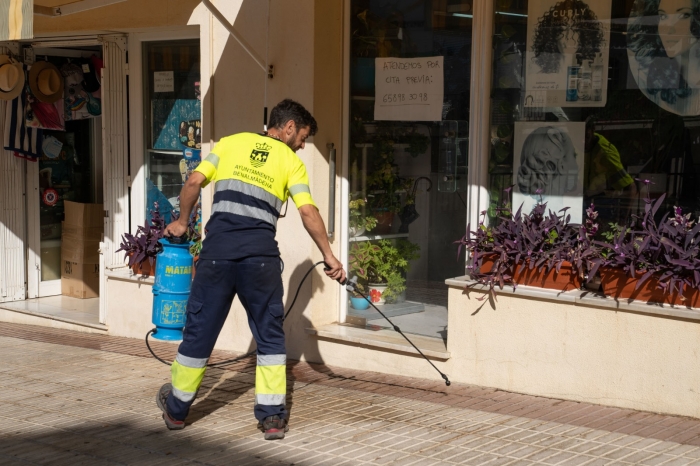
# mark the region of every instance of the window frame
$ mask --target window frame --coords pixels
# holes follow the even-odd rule
[[[490,151],[490,118],[492,62],[492,51],[494,20],[494,6],[491,0],[473,0],[473,10],[471,77],[470,87],[471,91],[470,102],[467,208],[467,224],[476,225],[479,220],[479,212],[488,208],[489,203],[488,190],[488,158]],[[345,155],[342,159],[340,201],[340,231],[338,237],[340,241],[340,259],[343,264],[349,264],[349,237],[348,233],[349,221],[349,188],[350,118],[351,11],[351,0],[344,0],[343,25],[343,75],[342,90],[343,94],[342,121],[342,150]],[[339,293],[339,323],[346,322],[348,307],[347,293]],[[472,91],[479,88],[479,92]]]

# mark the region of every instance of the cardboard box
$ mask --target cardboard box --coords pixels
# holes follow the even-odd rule
[[[99,252],[99,240],[90,240],[75,236],[64,235],[62,239],[61,250],[61,256],[63,260],[83,264],[99,264],[100,255]]]
[[[103,227],[104,223],[104,208],[103,204],[88,204],[65,201],[64,204],[64,212],[65,216],[64,221],[65,224],[74,225],[85,227]]]
[[[82,299],[99,297],[99,264],[81,264],[63,259],[62,264],[61,291],[63,295]]]
[[[91,226],[85,226],[66,223],[65,220],[62,224],[62,235],[65,237],[76,237],[88,240],[94,240],[101,241],[103,237],[104,225],[89,227]]]

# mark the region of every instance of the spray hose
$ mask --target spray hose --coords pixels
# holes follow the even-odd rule
[[[451,383],[446,374],[442,373],[425,355],[387,316],[372,303],[370,299],[357,289],[357,284],[355,280],[346,280],[342,282],[337,281],[349,291],[357,293],[363,298],[392,326],[393,330],[399,333],[440,375],[444,380],[448,387]],[[324,264],[326,270],[331,269],[323,261],[319,261],[312,266],[306,273],[299,284],[297,290],[290,306],[284,315],[283,322],[292,310],[300,292],[302,285],[313,270],[319,265]],[[227,360],[209,364],[206,366],[213,367],[234,363],[256,354],[257,349],[240,356]],[[172,363],[168,362],[157,356],[150,346],[148,337],[156,331],[155,328],[148,331],[145,337],[145,342],[149,351],[155,359],[166,365],[170,366]]]

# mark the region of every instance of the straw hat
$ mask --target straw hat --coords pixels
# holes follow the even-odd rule
[[[41,61],[33,64],[29,72],[29,85],[33,95],[41,102],[49,103],[53,103],[63,98],[63,78],[60,72],[56,66],[46,61]]]
[[[22,64],[12,60],[6,55],[0,55],[0,99],[5,100],[11,100],[19,96],[24,88],[25,80],[25,75]]]

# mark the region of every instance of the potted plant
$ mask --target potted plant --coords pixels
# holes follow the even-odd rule
[[[367,176],[367,183],[368,191],[367,200],[373,216],[377,219],[377,224],[374,230],[376,234],[385,234],[390,233],[393,222],[394,216],[400,212],[403,206],[401,194],[408,193],[413,184],[413,178],[403,178],[398,175],[398,167],[394,162],[394,143],[390,134],[382,132],[374,144],[374,154],[373,165]]]
[[[388,301],[395,301],[400,294],[406,289],[405,282],[405,275],[410,265],[410,261],[418,258],[419,246],[406,240],[398,240],[394,246],[390,240],[381,240],[375,243],[368,241],[352,243],[351,252],[351,269],[369,289],[369,297],[374,304],[384,304]]]
[[[599,227],[595,222],[597,215],[593,207],[586,210],[587,218],[583,225],[570,223],[570,217],[563,208],[559,213],[547,212],[547,205],[540,200],[530,213],[522,213],[522,205],[514,215],[507,201],[497,211],[497,222],[492,226],[485,226],[486,211],[482,212],[478,228],[473,232],[468,225],[466,235],[459,241],[458,258],[463,248],[470,252],[472,263],[467,267],[475,284],[487,285],[491,296],[496,299],[495,286],[502,288],[509,283],[515,289],[518,284],[544,287],[563,291],[579,288],[594,275],[601,264],[600,249],[592,240]],[[507,188],[505,197],[507,198],[511,188]]]
[[[349,234],[353,237],[362,235],[365,232],[371,231],[377,224],[377,219],[370,215],[363,214],[364,207],[366,206],[366,200],[360,198],[349,202]]]
[[[162,251],[162,246],[159,241],[163,236],[166,225],[165,219],[158,210],[158,204],[154,202],[154,209],[150,213],[150,222],[143,226],[138,226],[135,236],[126,232],[122,237],[122,241],[117,252],[124,251],[128,265],[136,275],[149,276],[154,276],[157,254]],[[198,255],[201,248],[201,236],[198,231],[198,214],[194,214],[188,223],[187,238],[194,243],[190,248],[190,254],[194,252]],[[173,212],[173,220],[177,220],[177,215]]]
[[[164,217],[160,213],[156,202],[155,209],[151,211],[151,215],[150,222],[138,227],[135,235],[126,232],[122,237],[122,241],[119,248],[116,252],[125,251],[125,260],[128,259],[128,266],[133,270],[134,274],[145,276],[155,276],[155,263],[157,254],[162,251],[162,245],[158,242],[163,236],[163,232],[166,226]]]
[[[700,301],[700,225],[691,219],[690,214],[683,214],[681,207],[674,207],[672,212],[666,213],[657,223],[656,216],[665,199],[665,193],[653,201],[649,196],[649,180],[642,180],[647,188],[644,212],[642,216],[633,216],[633,224],[628,228],[618,228],[611,242],[599,242],[604,248],[604,258],[600,270],[603,293],[616,298],[629,298],[638,300],[699,307]]]
[[[377,251],[370,241],[351,242],[349,254],[349,275],[357,278],[357,283],[354,287],[364,295],[367,296],[368,270],[372,262],[372,255]],[[359,310],[366,310],[369,306],[369,301],[357,292],[352,291],[350,299],[352,308]]]

